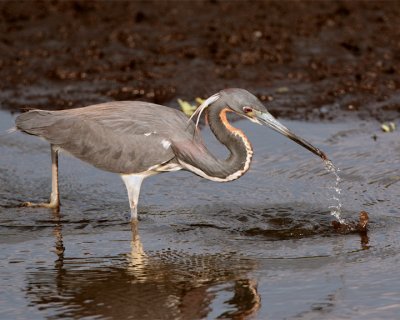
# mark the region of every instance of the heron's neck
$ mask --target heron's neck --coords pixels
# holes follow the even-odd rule
[[[229,108],[222,106],[216,106],[214,105],[207,109],[207,116],[210,127],[212,131],[218,140],[227,147],[230,153],[229,157],[225,160],[218,160],[219,164],[220,164],[213,174],[221,179],[220,181],[231,181],[240,177],[249,169],[253,153],[252,147],[250,142],[243,132],[239,129],[233,127],[227,120],[227,114],[230,110]]]

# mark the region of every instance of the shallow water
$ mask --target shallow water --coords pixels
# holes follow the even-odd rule
[[[60,156],[60,186],[62,206],[59,215],[47,209],[18,207],[22,201],[46,201],[50,191],[50,158],[48,145],[39,139],[18,133],[2,134],[13,125],[13,116],[5,112],[0,112],[0,319],[80,318],[87,319],[212,319],[216,318],[233,319],[251,317],[258,319],[341,319],[356,318],[371,319],[396,318],[400,312],[400,276],[398,270],[400,255],[400,131],[387,134],[379,132],[379,124],[374,122],[309,123],[282,121],[290,128],[323,150],[341,170],[341,215],[347,221],[356,220],[360,210],[369,211],[370,223],[368,235],[336,233],[331,226],[335,178],[327,172],[321,160],[292,142],[266,128],[243,121],[234,124],[245,130],[253,144],[255,155],[251,170],[239,180],[225,184],[213,183],[184,172],[159,175],[144,181],[139,206],[139,234],[130,232],[128,202],[124,187],[118,176],[100,171],[68,156]],[[220,149],[206,128],[204,133],[213,150]]]

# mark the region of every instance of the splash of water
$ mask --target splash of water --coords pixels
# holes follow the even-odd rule
[[[325,168],[331,173],[333,173],[335,177],[335,184],[331,189],[335,190],[335,194],[332,198],[335,202],[335,204],[328,207],[331,209],[331,215],[332,215],[342,224],[346,221],[341,216],[341,210],[342,204],[340,200],[341,189],[340,186],[341,179],[339,175],[340,169],[334,166],[334,165],[331,160],[326,159],[328,160],[324,160],[325,164]]]

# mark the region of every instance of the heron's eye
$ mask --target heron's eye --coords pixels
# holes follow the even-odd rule
[[[252,112],[253,111],[252,108],[248,107],[244,107],[243,110],[243,112],[247,114]]]

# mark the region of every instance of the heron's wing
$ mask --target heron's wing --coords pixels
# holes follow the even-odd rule
[[[108,171],[120,173],[136,173],[146,171],[152,167],[172,160],[175,156],[170,146],[170,135],[175,134],[181,128],[187,126],[187,117],[183,118],[175,112],[171,113],[154,105],[148,104],[150,108],[143,111],[143,104],[123,103],[116,106],[109,103],[85,108],[57,111],[34,110],[20,115],[16,120],[17,127],[21,130],[44,138],[52,144],[65,150],[84,161],[88,162],[95,166]],[[183,134],[190,136],[189,132]],[[154,117],[159,120],[154,122]],[[161,115],[153,112],[163,113]]]
[[[77,118],[93,121],[121,134],[138,134],[155,133],[165,137],[172,137],[177,134],[191,136],[194,132],[194,128],[193,124],[184,113],[174,109],[163,106],[145,102],[137,101],[114,101],[81,108],[58,111],[59,114],[65,116],[73,116]]]

